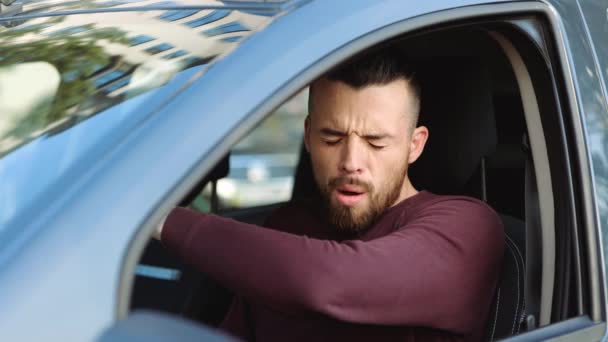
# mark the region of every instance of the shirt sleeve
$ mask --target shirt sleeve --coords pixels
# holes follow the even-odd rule
[[[351,240],[341,242],[315,239],[256,226],[208,214],[202,214],[178,207],[168,216],[162,234],[162,240],[165,245],[188,262],[246,298],[288,314],[322,314],[344,321],[367,324],[425,326],[463,334],[470,333],[478,324],[479,317],[486,317],[492,298],[502,258],[504,240],[501,223],[496,213],[486,206],[477,202],[464,200],[441,202],[428,207],[404,227],[386,236],[369,241]]]

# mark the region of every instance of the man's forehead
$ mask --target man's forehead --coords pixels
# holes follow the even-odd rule
[[[322,135],[331,136],[346,136],[355,135],[365,139],[378,140],[389,139],[405,135],[408,127],[407,121],[401,117],[396,120],[400,121],[395,124],[394,120],[387,120],[384,115],[374,115],[360,112],[360,114],[352,115],[348,113],[324,112],[320,111],[311,122],[313,130]]]
[[[311,89],[309,103],[309,110],[311,114],[321,114],[325,116],[328,114],[344,114],[336,111],[351,111],[361,114],[373,114],[377,112],[385,112],[385,114],[407,114],[409,106],[409,101],[406,81],[401,79],[385,84],[373,84],[357,88],[351,86],[341,81],[323,80],[318,80]]]
[[[318,119],[315,119],[314,128],[322,134],[347,135],[354,134],[361,137],[372,137],[376,139],[398,135],[401,128],[408,127],[405,125],[402,127],[387,122],[370,116],[354,119],[345,115],[325,115],[321,114]]]
[[[317,79],[310,84],[311,89],[315,88],[316,89],[320,88],[329,89],[346,89],[354,91],[354,92],[363,90],[367,88],[374,87],[383,87],[391,85],[396,85],[398,84],[402,86],[404,91],[409,88],[408,85],[409,84],[408,80],[402,77],[395,78],[394,80],[382,83],[377,83],[373,82],[363,85],[359,86],[355,86],[346,82],[342,80],[335,80],[324,76]]]
[[[364,98],[368,99],[373,98],[377,100],[383,99],[395,103],[406,104],[410,101],[411,93],[406,79],[398,79],[385,84],[370,84],[359,87],[355,87],[341,81],[336,81],[324,78],[322,78],[311,84],[309,96],[311,105],[315,105],[319,103],[324,103],[335,104],[335,102],[348,102]]]

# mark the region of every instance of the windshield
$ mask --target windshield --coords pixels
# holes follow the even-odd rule
[[[4,229],[43,192],[50,193],[61,191],[61,185],[82,172],[139,122],[162,105],[197,73],[203,72],[216,57],[233,48],[249,34],[270,21],[271,17],[227,9],[174,9],[69,15],[35,18],[9,28],[0,28],[0,169],[0,230]]]
[[[0,157],[9,151],[57,126],[67,126],[126,100],[136,95],[158,87],[166,82],[178,72],[193,66],[207,63],[240,40],[264,21],[265,17],[225,9],[205,10],[186,9],[159,11],[114,13],[99,13],[92,15],[76,15],[34,19],[17,27],[0,32],[0,83],[2,91],[0,97]]]

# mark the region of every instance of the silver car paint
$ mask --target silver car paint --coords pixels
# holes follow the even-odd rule
[[[578,204],[584,207],[586,226],[581,228],[586,229],[588,249],[602,253],[601,247],[588,238],[596,234],[603,240],[604,247],[608,242],[606,231],[608,227],[608,178],[606,159],[608,136],[608,108],[602,71],[598,62],[607,58],[597,55],[603,50],[597,50],[593,43],[598,44],[597,30],[605,26],[606,22],[597,21],[597,15],[591,15],[590,10],[606,13],[608,2],[592,1],[555,1],[552,5],[558,13],[564,28],[563,32],[567,49],[563,52],[567,55],[569,69],[565,68],[566,75],[571,75],[575,92],[566,100],[576,107],[573,113],[579,113],[580,117],[573,117],[571,121],[577,131],[582,133],[575,136],[576,146],[572,146],[580,156],[585,156],[587,160],[572,161],[583,176],[584,199]],[[588,262],[592,265],[602,262],[599,266],[600,272],[591,274],[591,291],[601,293],[605,301],[605,272],[606,266],[604,261],[589,258]],[[595,307],[593,314],[596,318],[605,317],[606,301],[603,307]],[[587,25],[591,25],[594,36],[590,36],[590,31]],[[596,231],[592,231],[590,223],[595,223]]]
[[[587,143],[593,170],[595,192],[593,195],[596,199],[598,223],[602,233],[604,253],[608,247],[608,103],[608,46],[606,42],[608,38],[608,1],[578,1],[579,7],[585,21],[586,26],[585,33],[588,37],[588,45],[583,48],[588,54],[587,60],[578,62],[579,71],[575,73],[581,85],[581,95],[586,100],[584,109]],[[583,57],[576,55],[575,59]],[[606,264],[604,269],[608,268]]]

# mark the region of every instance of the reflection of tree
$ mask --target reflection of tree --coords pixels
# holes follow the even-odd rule
[[[42,106],[27,115],[13,130],[8,133],[9,138],[21,139],[38,130],[67,117],[74,112],[79,104],[83,102],[95,89],[95,85],[90,76],[98,69],[110,63],[110,57],[98,43],[103,40],[111,42],[126,42],[125,33],[115,29],[96,29],[91,26],[84,27],[85,32],[75,35],[67,33],[46,36],[40,32],[45,25],[34,25],[24,29],[4,30],[0,36],[0,68],[13,66],[24,63],[44,61],[54,66],[62,77],[58,90],[53,99],[49,110],[41,110]],[[54,25],[62,19],[52,19]],[[8,137],[0,137],[1,140]]]

